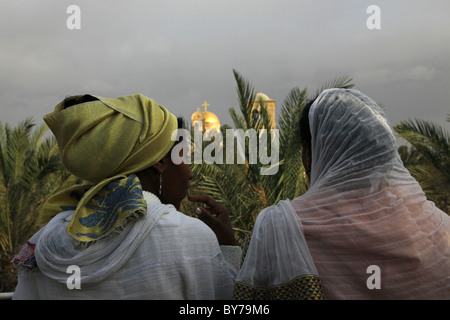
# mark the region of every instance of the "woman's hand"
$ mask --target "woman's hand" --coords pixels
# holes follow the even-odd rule
[[[235,246],[237,244],[229,217],[228,213],[225,207],[214,200],[210,197],[206,196],[198,196],[192,195],[188,196],[188,200],[192,202],[200,202],[206,204],[210,208],[204,208],[198,207],[195,211],[199,219],[208,225],[213,231],[216,235],[220,245],[231,245]]]

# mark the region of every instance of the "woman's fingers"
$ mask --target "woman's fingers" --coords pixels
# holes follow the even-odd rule
[[[207,196],[189,196],[188,199],[193,202],[198,202],[203,203],[209,206],[209,208],[196,207],[195,212],[197,214],[198,218],[208,225],[214,232],[218,238],[219,244],[226,245],[236,245],[236,241],[234,236],[234,232],[226,208],[211,198]]]
[[[196,208],[199,209],[204,209],[206,210],[202,210],[203,212],[204,213],[209,214],[213,216],[218,216],[224,213],[228,213],[225,207],[217,202],[215,200],[208,196],[198,196],[190,195],[192,196],[188,196],[188,199],[193,202],[198,202],[203,203],[209,206],[210,208],[211,209],[207,210],[204,208]],[[197,212],[197,209],[196,211],[197,214],[201,214],[202,212]]]

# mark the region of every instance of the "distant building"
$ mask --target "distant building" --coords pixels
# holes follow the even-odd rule
[[[191,125],[193,126],[196,121],[202,122],[203,131],[211,129],[215,129],[220,132],[221,125],[218,117],[213,113],[207,110],[207,107],[210,106],[206,101],[201,105],[204,107],[204,111],[202,111],[197,107],[197,111],[192,114],[191,119]],[[266,106],[267,110],[267,114],[269,118],[271,125],[270,129],[275,128],[275,111],[276,101],[270,98],[265,94],[261,92],[256,92],[255,98],[252,109],[252,117],[261,117],[261,101]]]
[[[191,119],[191,123],[193,127],[196,121],[201,121],[202,125],[203,131],[211,129],[215,129],[220,132],[220,122],[218,117],[213,113],[209,111],[207,111],[207,107],[210,105],[205,101],[202,105],[204,107],[204,111],[200,111],[200,108],[197,108],[197,111],[192,114]]]
[[[260,117],[261,103],[262,101],[267,110],[267,114],[269,118],[271,125],[270,129],[274,129],[275,127],[275,109],[276,101],[272,99],[271,99],[265,94],[261,92],[257,92],[255,96],[255,98],[252,110],[252,117]]]

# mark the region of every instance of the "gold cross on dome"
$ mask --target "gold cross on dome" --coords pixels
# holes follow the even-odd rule
[[[207,110],[207,108],[209,105],[206,101],[201,105],[205,107],[205,113]]]

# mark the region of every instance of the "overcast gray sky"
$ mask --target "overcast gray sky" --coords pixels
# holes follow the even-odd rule
[[[233,125],[227,109],[237,106],[236,86],[232,71],[236,69],[259,90],[277,101],[277,112],[292,87],[308,88],[313,92],[325,82],[344,75],[352,77],[356,87],[384,106],[392,124],[403,119],[421,118],[437,122],[448,129],[450,124],[444,120],[450,112],[450,0],[394,0],[384,1],[374,0],[312,1],[290,0],[132,0],[123,1],[103,0],[27,0],[0,0],[0,121],[15,124],[31,115],[38,124],[65,96],[84,93],[112,97],[136,93],[144,94],[189,120],[192,113],[206,100],[210,105],[209,110],[217,114],[223,123]],[[66,13],[68,6],[74,4],[81,9],[81,30],[69,30],[65,24],[71,14]],[[369,30],[365,24],[371,14],[366,13],[367,7],[373,4],[380,6],[381,30]]]

